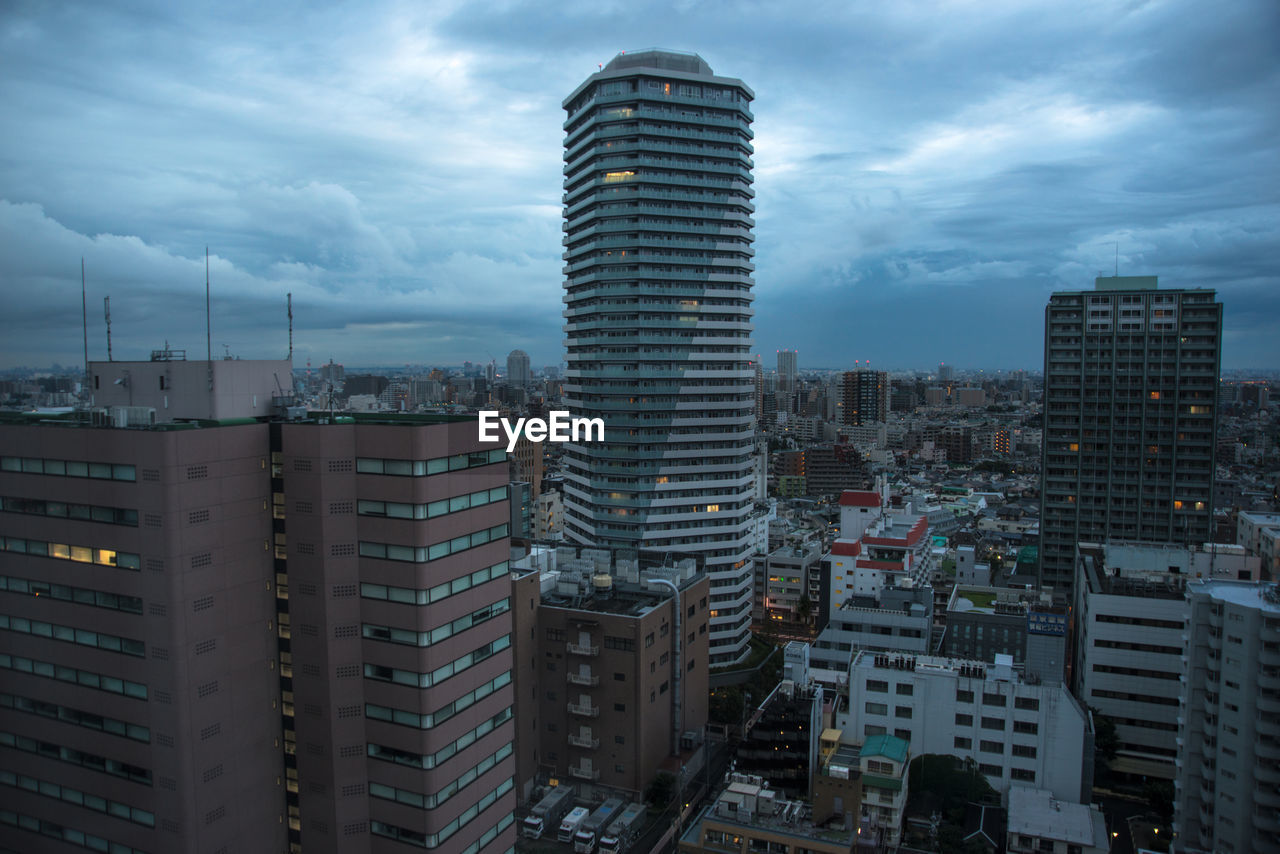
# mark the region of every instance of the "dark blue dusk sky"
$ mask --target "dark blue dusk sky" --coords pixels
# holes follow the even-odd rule
[[[718,74],[742,78],[756,93],[756,351],[799,348],[801,369],[867,360],[884,367],[1039,367],[1044,306],[1051,291],[1089,288],[1098,272],[1128,274],[1156,274],[1163,286],[1214,287],[1226,307],[1224,367],[1280,368],[1280,6],[1273,1],[1014,3],[431,2],[427,3],[48,3],[17,1],[0,11],[0,365],[80,362],[80,257],[88,268],[91,358],[106,357],[101,298],[111,295],[116,358],[141,358],[164,342],[204,353],[204,246],[212,251],[214,350],[274,359],[286,351],[285,293],[294,293],[296,364],[333,358],[350,365],[482,361],[523,348],[537,367],[561,361],[561,98],[620,50],[657,46],[700,53]]]

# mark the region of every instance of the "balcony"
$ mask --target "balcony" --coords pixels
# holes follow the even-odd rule
[[[1255,745],[1255,756],[1261,759],[1274,761],[1280,759],[1280,745],[1273,740],[1264,738],[1259,740]]]
[[[569,642],[566,645],[568,654],[572,655],[589,656],[597,656],[600,650],[599,646],[587,644],[586,645]]]
[[[589,701],[585,704],[568,703],[567,707],[570,714],[586,717],[594,718],[599,716],[600,712],[599,707],[593,706]]]
[[[1254,797],[1255,803],[1268,807],[1275,808],[1280,808],[1280,790],[1274,785],[1258,785],[1254,791]]]
[[[1274,789],[1280,790],[1280,765],[1268,762],[1259,762],[1254,767],[1254,775],[1259,784],[1264,786],[1269,784]]]
[[[570,734],[567,738],[569,744],[576,747],[593,750],[598,748],[600,743],[599,739],[591,737],[590,735],[576,734]]]
[[[1266,809],[1262,809],[1255,813],[1253,821],[1254,827],[1265,831],[1271,834],[1280,833],[1280,811]]]
[[[569,769],[570,776],[578,779],[590,781],[597,781],[600,777],[600,771],[589,767],[579,767],[571,766]]]
[[[571,672],[567,674],[567,681],[572,684],[593,687],[599,684],[599,677],[588,673],[575,673]]]

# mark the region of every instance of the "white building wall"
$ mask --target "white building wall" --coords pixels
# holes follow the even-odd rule
[[[875,666],[876,653],[862,652],[850,666],[849,709],[839,716],[835,726],[844,730],[844,740],[859,743],[880,731],[908,739],[912,755],[941,754],[969,758],[982,767],[990,785],[1003,794],[1013,785],[1035,786],[1053,791],[1055,798],[1080,803],[1092,788],[1093,739],[1085,712],[1063,685],[1030,685],[1015,681],[996,681],[993,667],[986,665],[986,678],[960,675],[960,664],[982,667],[983,663],[919,656],[914,670]],[[870,690],[869,683],[886,682],[886,691]],[[1000,747],[999,753],[983,749],[983,741]],[[1037,708],[1018,708],[1018,699]],[[990,700],[1003,696],[1004,705],[983,701]],[[966,699],[965,691],[972,692],[972,701]],[[902,657],[880,654],[889,660]]]

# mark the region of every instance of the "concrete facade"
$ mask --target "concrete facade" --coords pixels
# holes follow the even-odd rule
[[[1014,786],[1035,786],[1053,791],[1055,797],[1077,803],[1087,799],[1092,788],[1093,731],[1087,714],[1062,684],[1029,684],[1018,677],[1009,658],[998,664],[933,657],[865,651],[854,657],[849,670],[849,710],[837,714],[836,725],[849,743],[876,735],[893,735],[909,741],[912,755],[943,754],[972,759],[994,788],[1002,793]]]
[[[204,429],[117,430],[68,425],[0,425],[3,552],[0,557],[0,804],[0,834],[17,850],[64,850],[54,839],[151,852],[280,851],[288,848],[279,680],[276,670],[275,579],[266,545],[271,537],[267,425]]]
[[[566,358],[565,406],[576,416],[605,419],[605,441],[564,445],[566,540],[585,545],[701,553],[713,581],[737,580],[747,568],[739,607],[718,610],[711,620],[711,664],[729,664],[746,657],[750,635],[754,422],[754,372],[751,361],[753,244],[751,91],[741,80],[717,76],[699,56],[660,50],[621,53],[565,98],[564,263]]]
[[[811,661],[816,678],[829,684],[843,684],[847,676],[849,663],[856,651],[869,650],[925,654],[930,652],[931,631],[934,615],[934,592],[931,587],[915,585],[910,579],[900,579],[898,586],[881,588],[879,598],[856,596],[846,600],[832,615],[812,646]]]
[[[182,352],[167,350],[155,352],[151,361],[89,362],[90,386],[94,407],[142,407],[155,409],[155,422],[162,423],[179,419],[223,419],[269,416],[273,414],[273,396],[292,394],[292,363],[288,360],[243,360],[187,361],[177,355]]]
[[[406,844],[468,854],[506,851],[514,840],[510,593],[506,454],[479,445],[474,419],[346,420],[336,424],[317,421],[168,425],[145,429],[0,425],[3,551],[0,555],[0,661],[7,667],[0,713],[0,766],[13,772],[0,821],[17,825],[16,847],[39,851],[56,832],[140,851],[390,851]],[[81,795],[107,798],[103,810],[80,805]],[[40,780],[42,796],[26,789]]]
[[[539,547],[515,563],[517,694],[516,715],[521,734],[518,776],[523,790],[531,791],[536,777],[571,779],[587,799],[603,791],[625,792],[639,799],[659,769],[700,746],[708,711],[709,580],[692,559],[675,571],[661,569],[663,554],[564,547],[553,550]],[[680,588],[678,604],[669,587],[645,583],[648,577],[666,578]]]
[[[308,851],[396,851],[399,843],[448,851],[503,852],[514,840],[515,774],[510,597],[508,469],[505,451],[479,443],[474,419],[405,418],[330,424],[290,423],[274,425],[279,450],[273,452],[276,496],[282,496],[276,546],[285,538],[283,574],[288,587],[287,613],[282,611],[281,668],[287,673],[298,785],[297,800],[303,847]]]
[[[1170,573],[1165,548],[1152,546],[1136,549],[1081,543],[1078,550],[1075,601],[1073,691],[1081,701],[1115,721],[1118,740],[1117,757],[1109,764],[1115,773],[1173,780],[1177,753],[1176,739],[1181,683],[1184,623],[1186,618],[1185,573]]]
[[[1280,852],[1280,593],[1274,584],[1208,579],[1187,584],[1188,617],[1185,631],[1182,705],[1179,710],[1177,772],[1174,811],[1175,851],[1229,854]]]
[[[1149,542],[1201,543],[1210,540],[1217,414],[1216,390],[1221,361],[1222,307],[1211,289],[1157,289],[1155,277],[1099,277],[1094,290],[1052,294],[1045,313],[1043,484],[1041,500],[1041,581],[1064,601],[1071,601],[1076,542],[1120,539]]]

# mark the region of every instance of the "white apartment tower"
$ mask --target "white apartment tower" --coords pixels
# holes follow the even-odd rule
[[[746,655],[751,612],[751,556],[752,464],[755,393],[751,351],[753,262],[751,90],[740,80],[716,76],[705,61],[693,54],[650,50],[620,54],[566,97],[564,189],[566,359],[565,402],[574,415],[605,419],[605,441],[565,445],[565,534],[573,543],[700,552],[710,573],[714,605],[711,620],[711,664],[730,663]]]
[[[1174,810],[1175,851],[1181,854],[1261,854],[1280,851],[1280,591],[1275,584],[1205,578],[1187,584],[1188,618],[1185,631],[1182,705],[1179,710],[1177,771]]]

